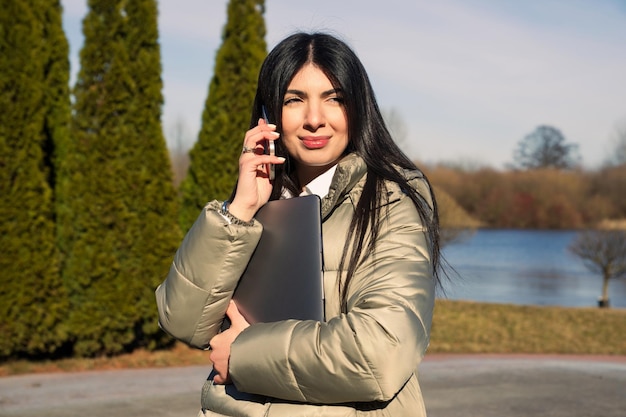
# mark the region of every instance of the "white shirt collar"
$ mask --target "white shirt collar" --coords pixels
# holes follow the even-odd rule
[[[314,179],[308,184],[305,187],[304,191],[299,195],[301,196],[314,194],[319,196],[321,198],[325,197],[328,194],[337,165],[335,165],[329,169],[325,172]]]

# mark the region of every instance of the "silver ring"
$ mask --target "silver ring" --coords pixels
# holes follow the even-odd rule
[[[255,152],[255,148],[250,148],[244,145],[242,149],[242,154],[249,153],[253,153]]]

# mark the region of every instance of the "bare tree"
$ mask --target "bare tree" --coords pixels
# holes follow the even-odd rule
[[[553,127],[544,125],[536,128],[533,132],[526,136],[519,142],[513,154],[514,166],[524,169],[553,168],[562,169],[569,169],[574,168],[580,164],[580,157],[578,153],[578,144],[566,144],[566,139],[560,131]]]
[[[386,124],[391,133],[393,138],[396,143],[403,151],[403,152],[408,153],[408,128],[406,123],[399,111],[394,108],[389,109],[383,109],[382,114]]]
[[[190,141],[186,140],[189,136],[188,129],[183,119],[179,116],[171,128],[168,136],[175,147],[169,149],[173,175],[173,182],[175,187],[178,187],[186,174],[189,166],[190,160],[188,151],[188,147],[184,145]]]
[[[607,159],[607,165],[612,166],[626,165],[626,121],[620,125],[617,126],[611,140],[612,144],[612,148]]]
[[[598,301],[599,307],[609,307],[608,286],[610,280],[620,278],[626,277],[626,231],[618,230],[598,230],[581,232],[568,248],[570,252],[580,258],[588,269],[594,272],[601,274],[603,278],[602,294]]]

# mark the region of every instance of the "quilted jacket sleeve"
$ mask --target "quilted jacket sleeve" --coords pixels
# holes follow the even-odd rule
[[[328,404],[350,402],[388,401],[396,395],[415,371],[428,346],[434,299],[434,284],[428,241],[419,217],[409,198],[403,198],[389,206],[387,220],[382,227],[375,254],[368,254],[349,287],[348,312],[323,323],[308,321],[286,321],[252,325],[241,333],[231,347],[230,375],[239,391],[265,395],[286,400]]]
[[[230,224],[218,213],[219,203],[215,200],[207,205],[185,237],[176,254],[166,279],[156,290],[156,297],[159,315],[159,321],[161,328],[174,337],[192,346],[200,348],[208,348],[209,340],[218,332],[233,292],[261,236],[262,226],[257,222],[252,226],[247,226]]]

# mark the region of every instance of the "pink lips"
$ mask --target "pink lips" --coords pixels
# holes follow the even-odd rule
[[[318,137],[305,137],[301,138],[302,142],[306,148],[311,149],[318,149],[322,148],[327,145],[331,137],[327,136],[320,136]]]

